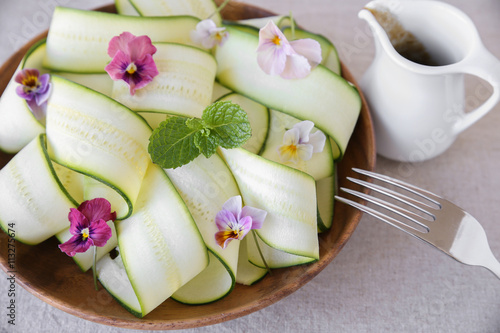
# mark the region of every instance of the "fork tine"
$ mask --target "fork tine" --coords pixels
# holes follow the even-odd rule
[[[351,206],[358,209],[363,212],[368,214],[406,233],[419,239],[425,241],[425,240],[417,234],[422,232],[418,230],[397,220],[396,219],[378,211],[372,208],[356,202],[339,196],[335,196],[335,199]]]
[[[431,221],[425,219],[418,215],[412,212],[376,197],[364,193],[341,187],[340,189],[345,192],[365,200],[390,211],[418,225],[423,228],[426,232],[430,232],[427,223]],[[420,230],[414,229],[418,231]]]
[[[427,215],[435,221],[435,215],[428,211],[428,209],[434,209],[436,208],[422,202],[409,197],[401,193],[396,192],[390,189],[383,187],[382,186],[365,181],[350,177],[345,177],[349,180],[357,184],[368,188],[382,194],[392,198],[398,201],[414,208]]]
[[[360,174],[382,181],[396,186],[404,190],[406,190],[423,198],[432,202],[438,206],[441,207],[440,201],[444,200],[439,196],[431,192],[413,185],[391,177],[383,175],[373,172],[364,170],[357,168],[352,168],[352,170]]]

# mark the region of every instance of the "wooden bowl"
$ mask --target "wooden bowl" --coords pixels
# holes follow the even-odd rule
[[[232,293],[220,301],[205,305],[195,306],[184,305],[169,299],[143,319],[135,318],[120,305],[101,287],[99,292],[94,290],[92,272],[82,273],[71,258],[61,253],[58,247],[58,242],[54,237],[36,246],[29,246],[15,242],[15,269],[16,282],[38,298],[70,314],[99,323],[114,326],[138,329],[182,329],[210,325],[241,317],[268,306],[287,296],[312,279],[332,261],[346,243],[357,226],[362,214],[346,205],[336,203],[334,220],[332,229],[320,235],[320,260],[313,264],[283,269],[277,269],[253,286],[237,285]],[[376,156],[372,123],[366,103],[364,99],[361,114],[344,158],[338,165],[339,186],[347,186],[345,177],[352,173],[351,168],[356,167],[373,170]],[[263,9],[232,1],[222,12],[224,18],[230,20],[269,16],[273,14]],[[38,40],[46,36],[45,32],[30,42],[8,60],[0,70],[0,94],[4,90],[19,63],[29,47]],[[13,270],[8,264],[8,236],[0,231],[0,265],[5,272]],[[13,156],[0,152],[0,167],[4,166]],[[343,65],[343,77],[354,83],[354,78]],[[97,10],[115,12],[114,4]]]

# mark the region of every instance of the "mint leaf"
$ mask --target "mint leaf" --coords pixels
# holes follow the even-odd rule
[[[239,147],[245,143],[251,136],[251,127],[246,112],[238,105],[225,100],[221,102],[217,102],[206,108],[203,113],[202,119],[206,127],[210,128],[211,132],[210,135],[217,138],[213,141],[218,141],[220,146],[224,148],[234,148]]]
[[[175,168],[188,163],[195,159],[200,153],[200,149],[198,149],[195,143],[195,135],[201,131],[197,128],[191,128],[186,124],[190,119],[183,117],[172,117],[161,123],[159,127],[153,131],[149,141],[148,151],[151,156],[153,163],[160,165],[163,168]]]
[[[206,108],[203,113],[202,119],[181,117],[172,117],[161,123],[159,127],[152,132],[148,148],[149,153],[153,162],[166,169],[179,167],[190,162],[202,153],[207,158],[215,153],[219,146],[229,149],[239,147],[245,143],[251,136],[251,129],[246,112],[239,105],[226,101],[224,102],[217,102]]]
[[[199,150],[204,156],[208,158],[215,153],[219,144],[218,138],[216,136],[210,135],[211,131],[209,130],[204,130],[197,133],[196,133],[194,141]]]
[[[191,129],[198,130],[202,130],[204,129],[204,125],[202,120],[197,118],[191,118],[186,120],[186,125]]]

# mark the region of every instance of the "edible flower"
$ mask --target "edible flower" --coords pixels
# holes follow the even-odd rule
[[[16,92],[18,96],[26,100],[28,106],[35,117],[39,121],[43,124],[45,123],[47,101],[50,95],[51,90],[50,75],[48,74],[44,74],[40,76],[40,72],[36,69],[22,69],[15,77],[15,81],[20,84],[16,89]]]
[[[217,45],[222,46],[228,37],[228,33],[225,27],[217,27],[214,21],[210,19],[206,19],[201,21],[196,25],[196,29],[191,31],[190,38],[196,43],[202,45],[205,49],[210,49]]]
[[[130,87],[130,94],[134,95],[136,90],[144,87],[152,81],[154,77],[159,74],[155,63],[152,56],[156,53],[157,49],[152,44],[151,40],[147,35],[137,37],[129,32],[124,32],[118,36],[113,37],[110,41],[108,47],[108,54],[113,60],[104,68],[112,79],[116,81],[121,80],[125,81]]]
[[[306,77],[317,64],[322,60],[320,43],[310,38],[296,40],[289,42],[285,36],[273,21],[269,21],[259,32],[259,42],[257,50],[257,61],[260,67],[266,74],[273,75],[278,75],[286,79],[297,79]]]
[[[219,231],[215,233],[215,239],[218,245],[222,248],[226,248],[230,241],[234,239],[242,240],[251,229],[260,229],[267,215],[266,211],[257,208],[246,206],[242,207],[242,199],[240,195],[229,198],[224,204],[221,211],[216,214],[215,222]]]
[[[112,235],[112,231],[106,222],[111,220],[113,222],[116,218],[116,212],[111,212],[111,206],[108,200],[101,198],[97,198],[88,201],[84,201],[77,209],[71,208],[68,217],[70,224],[70,233],[74,236],[58,247],[69,256],[73,256],[77,253],[86,252],[92,246],[96,246],[100,247],[104,246]]]
[[[326,136],[319,130],[314,133],[310,133],[315,124],[310,121],[303,121],[296,124],[290,129],[285,132],[283,139],[283,144],[278,149],[279,154],[284,162],[291,162],[296,163],[300,160],[306,161],[311,159],[313,153],[322,152],[326,141]]]

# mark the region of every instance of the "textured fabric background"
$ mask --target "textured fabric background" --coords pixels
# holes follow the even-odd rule
[[[184,331],[197,333],[226,332],[494,332],[500,332],[500,281],[485,269],[462,265],[424,244],[365,215],[353,236],[335,260],[313,280],[292,295],[265,309],[238,319],[212,326]],[[435,159],[420,163],[400,163],[378,158],[377,171],[406,180],[448,198],[467,210],[482,223],[488,235],[493,252],[500,258],[500,193],[500,178],[498,174],[500,163],[500,105],[461,136],[449,150]],[[357,18],[357,13],[366,2],[361,0],[254,0],[248,2],[285,15],[291,10],[299,23],[310,30],[320,32],[331,39],[337,47],[342,60],[359,80],[373,58],[373,42],[365,23]],[[0,332],[121,332],[125,330],[101,325],[78,318],[50,306],[19,287],[16,297],[17,311],[15,328],[7,324],[6,309],[8,284],[2,272],[0,276]],[[24,43],[48,27],[51,12],[56,4],[81,8],[92,8],[112,2],[101,0],[0,0],[0,61],[2,62]],[[447,0],[467,13],[475,23],[486,46],[495,56],[500,57],[500,2],[496,0]],[[479,80],[468,80],[469,104],[474,105],[485,99],[483,85]]]

